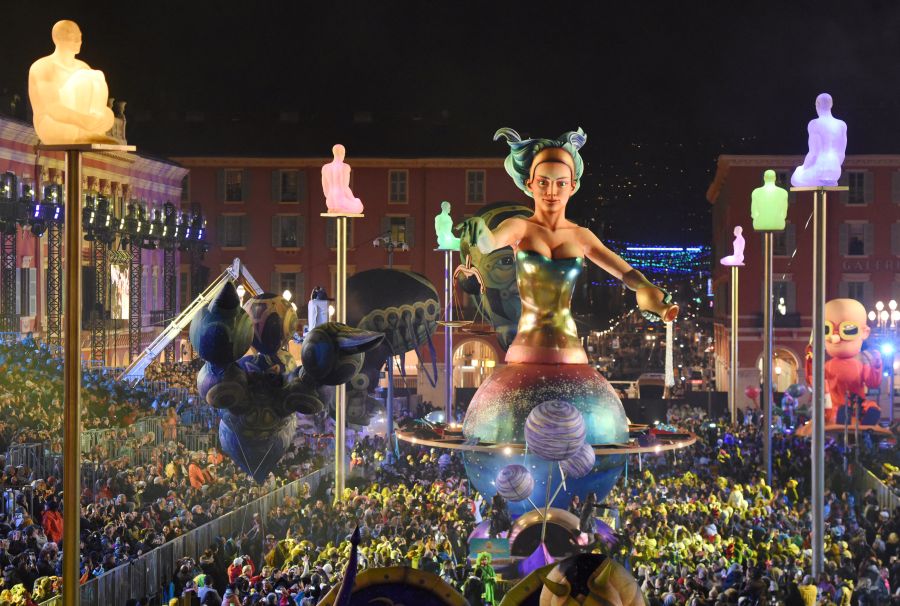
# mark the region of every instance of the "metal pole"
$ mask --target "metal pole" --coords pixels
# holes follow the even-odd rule
[[[764,279],[763,289],[765,300],[763,311],[763,391],[762,395],[763,409],[763,459],[767,481],[771,487],[774,482],[772,475],[772,436],[771,438],[773,387],[773,312],[772,251],[773,235],[770,231],[763,233]]]
[[[812,484],[811,488],[812,512],[812,574],[815,579],[823,571],[824,555],[824,440],[825,436],[824,429],[824,384],[825,343],[824,326],[826,260],[826,192],[821,188],[814,191],[813,227],[813,299],[812,303],[813,349],[812,371],[813,376],[812,445]]]
[[[737,266],[732,266],[731,271],[731,332],[730,355],[729,384],[729,406],[731,418],[731,422],[735,423],[737,419],[737,394],[738,372],[738,306],[739,284],[739,275]]]
[[[82,159],[80,150],[66,151],[66,190],[64,312],[64,375],[63,512],[64,517],[63,540],[63,603],[68,606],[80,604],[80,486],[81,376],[82,372],[80,347],[81,327],[81,244],[82,236],[81,213],[81,179]]]
[[[387,463],[394,462],[394,446],[393,439],[394,409],[394,376],[393,372],[394,366],[394,354],[391,350],[387,359],[387,382],[386,407],[386,449],[385,454]]]
[[[445,388],[445,423],[450,424],[455,420],[453,414],[453,367],[452,363],[453,345],[453,333],[452,328],[449,324],[453,319],[453,301],[452,269],[453,250],[445,250],[444,293],[444,318],[447,323],[444,327],[444,366]]]
[[[346,385],[342,384],[336,387],[335,440],[335,502],[342,501],[345,485],[346,397]],[[348,216],[336,216],[337,253],[336,298],[336,321],[340,323],[346,323],[347,237],[347,228]]]

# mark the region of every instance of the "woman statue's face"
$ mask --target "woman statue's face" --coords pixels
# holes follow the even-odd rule
[[[532,194],[535,201],[535,212],[562,212],[574,191],[575,185],[570,167],[560,162],[543,162],[534,169],[534,178],[529,181],[527,185]]]

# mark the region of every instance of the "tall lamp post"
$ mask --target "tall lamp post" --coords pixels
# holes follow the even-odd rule
[[[894,399],[896,352],[900,335],[900,311],[896,300],[890,300],[885,309],[885,304],[880,300],[875,303],[875,309],[868,312],[868,319],[873,324],[872,330],[885,364],[884,372],[888,379],[888,423],[894,423]]]
[[[739,321],[738,323],[739,279],[738,269],[743,266],[745,241],[742,235],[742,226],[736,226],[733,233],[735,237],[733,247],[733,253],[719,260],[721,264],[731,268],[731,331],[729,377],[729,409],[732,423],[737,420],[737,396],[738,344]]]
[[[775,170],[765,170],[763,177],[764,185],[752,191],[751,202],[751,214],[754,230],[763,233],[763,292],[764,296],[763,319],[763,386],[762,393],[763,415],[763,461],[768,483],[773,485],[772,466],[772,418],[773,396],[773,266],[773,233],[784,231],[786,224],[786,216],[788,208],[788,191],[775,185],[776,175]]]
[[[386,413],[386,451],[385,456],[387,462],[392,462],[396,452],[393,429],[394,419],[394,388],[393,373],[395,357],[392,349],[389,354],[387,365],[387,378]],[[388,252],[388,267],[392,268],[394,250],[405,251],[409,249],[405,241],[397,241],[393,239],[391,231],[387,231],[373,240],[373,247],[378,248],[382,247]]]

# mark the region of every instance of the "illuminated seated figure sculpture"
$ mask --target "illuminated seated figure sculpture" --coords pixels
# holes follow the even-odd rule
[[[450,215],[451,204],[447,201],[441,202],[441,213],[436,216],[434,221],[438,244],[438,248],[442,250],[447,250],[460,251],[460,239],[454,236],[452,232],[453,226],[453,221]]]
[[[751,197],[751,217],[753,221],[753,228],[758,231],[781,231],[785,229],[788,206],[788,192],[775,184],[776,174],[774,170],[765,170],[764,175],[764,185],[753,190]]]
[[[799,187],[837,186],[847,145],[847,124],[831,115],[832,101],[830,94],[822,93],[816,99],[816,109],[818,117],[808,124],[809,150],[802,166],[796,168],[791,178],[792,186]]]
[[[458,226],[464,250],[473,244],[483,253],[512,246],[522,310],[517,333],[507,352],[505,366],[494,371],[478,389],[467,410],[462,432],[468,442],[525,445],[526,419],[542,403],[562,401],[579,412],[584,421],[586,443],[593,445],[624,443],[628,438],[628,424],[622,404],[607,380],[589,363],[570,310],[571,297],[585,259],[597,264],[634,291],[642,314],[653,320],[673,321],[679,310],[670,297],[603,244],[591,231],[566,219],[565,210],[570,197],[578,190],[584,166],[578,151],[587,139],[581,130],[566,133],[557,139],[522,139],[515,131],[504,127],[494,137],[506,139],[511,149],[504,166],[519,188],[534,199],[534,214],[529,217],[515,216],[505,219],[492,232],[481,217],[472,217]],[[529,499],[541,508],[547,500],[547,480],[556,464],[535,454],[507,454],[496,452],[465,451],[466,472],[475,488],[488,500],[498,491],[494,481],[500,468],[513,464],[524,465],[536,479]],[[600,499],[608,493],[623,468],[623,455],[597,457],[595,465],[580,478],[567,477],[566,488],[553,502],[565,508],[574,493],[582,498],[594,491]],[[523,513],[528,504],[510,503],[510,513]]]
[[[743,266],[744,256],[745,240],[742,234],[742,226],[736,226],[733,231],[735,238],[733,244],[733,254],[720,259],[720,264],[727,266]]]
[[[65,20],[56,23],[52,29],[52,38],[56,48],[53,53],[34,62],[29,70],[29,94],[34,116],[34,126],[41,143],[55,144],[118,143],[106,134],[114,125],[114,114],[108,106],[108,89],[103,72],[91,69],[89,65],[74,57],[80,52],[82,37],[78,24]]]
[[[336,144],[332,149],[334,160],[322,167],[322,183],[326,201],[326,205],[329,213],[353,214],[363,214],[363,205],[359,198],[355,198],[350,188],[350,181],[351,167],[344,162],[345,150],[344,145]]]

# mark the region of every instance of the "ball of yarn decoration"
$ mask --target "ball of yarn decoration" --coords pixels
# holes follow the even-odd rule
[[[573,456],[567,459],[560,461],[560,467],[567,477],[576,479],[584,477],[591,471],[595,464],[596,456],[592,444],[583,444]]]
[[[526,444],[530,451],[547,460],[558,461],[570,458],[585,443],[586,427],[582,414],[571,404],[561,400],[549,400],[541,403],[532,410],[526,420],[524,430]]]
[[[524,466],[516,464],[511,464],[502,468],[496,477],[495,484],[498,493],[507,500],[515,502],[524,500],[530,496],[534,488],[535,484],[534,478],[531,474]]]

